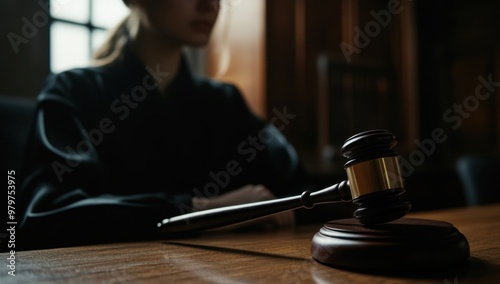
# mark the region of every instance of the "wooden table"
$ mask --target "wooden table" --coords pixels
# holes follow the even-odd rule
[[[322,224],[299,227],[270,232],[237,233],[233,232],[217,233],[208,233],[196,238],[132,243],[123,243],[31,251],[16,252],[16,277],[8,275],[7,260],[8,254],[4,253],[0,254],[0,262],[5,262],[0,267],[0,283],[251,283],[451,283],[500,283],[500,204],[409,214],[409,216],[450,222],[466,236],[470,244],[471,254],[468,268],[451,275],[444,273],[427,277],[425,271],[418,275],[408,276],[394,276],[366,274],[342,270],[323,265],[312,259],[310,253],[311,240]]]

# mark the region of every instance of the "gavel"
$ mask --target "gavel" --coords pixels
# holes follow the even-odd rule
[[[358,206],[353,215],[362,225],[374,225],[389,222],[405,216],[412,206],[401,196],[405,192],[404,184],[399,165],[399,154],[393,149],[397,142],[396,136],[384,129],[375,129],[358,133],[347,139],[341,149],[342,155],[348,159],[344,166],[348,179],[318,191],[305,191],[300,195],[270,200],[223,207],[189,213],[165,219],[157,224],[159,231],[164,234],[169,235],[183,233],[194,233],[240,223],[299,208],[311,209],[318,204],[344,202],[352,202]]]
[[[405,191],[404,183],[399,165],[399,154],[393,149],[397,142],[396,137],[385,129],[375,129],[358,133],[347,139],[341,149],[341,154],[349,160],[343,165],[347,173],[347,180],[317,191],[304,191],[301,195],[219,208],[185,214],[166,219],[158,223],[158,230],[168,236],[175,236],[179,234],[194,233],[235,224],[302,207],[312,209],[316,204],[352,201],[357,207],[353,214],[353,218],[347,218],[329,221],[313,236],[311,244],[311,252],[312,258],[323,264],[339,268],[344,268],[377,273],[398,273],[407,272],[420,274],[424,271],[434,271],[438,268],[443,271],[461,271],[469,258],[470,252],[468,241],[451,223],[435,220],[404,217],[412,206],[402,196]]]

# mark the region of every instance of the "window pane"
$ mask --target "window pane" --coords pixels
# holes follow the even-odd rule
[[[50,0],[50,10],[53,17],[76,22],[83,23],[88,23],[90,14],[89,7],[89,0]]]
[[[92,7],[92,24],[99,27],[107,28],[111,28],[118,24],[129,12],[129,10],[123,2],[122,0],[93,0]]]
[[[88,65],[90,53],[89,48],[89,40],[90,36],[89,31],[86,27],[77,25],[58,22],[54,22],[51,26],[51,68],[52,72],[58,72],[75,67],[82,67]]]

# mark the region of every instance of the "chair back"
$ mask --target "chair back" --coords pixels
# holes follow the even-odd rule
[[[37,100],[7,95],[0,95],[0,161],[3,170],[15,170],[16,172],[20,171],[21,165],[26,144],[33,120],[36,102]]]
[[[484,204],[500,202],[500,155],[465,155],[459,158],[456,163],[456,169],[463,186],[466,204],[470,206]]]

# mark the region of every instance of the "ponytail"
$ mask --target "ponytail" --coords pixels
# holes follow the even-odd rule
[[[96,66],[100,66],[112,64],[121,60],[123,56],[125,47],[130,38],[135,36],[137,32],[138,28],[138,24],[137,17],[130,13],[111,31],[106,40],[97,51],[93,54],[92,59],[92,64]],[[124,4],[129,8],[130,0],[123,0]]]
[[[121,60],[125,47],[130,37],[129,33],[129,29],[130,15],[128,15],[111,31],[108,37],[104,43],[93,55],[92,60],[94,65],[99,66],[111,64]]]

